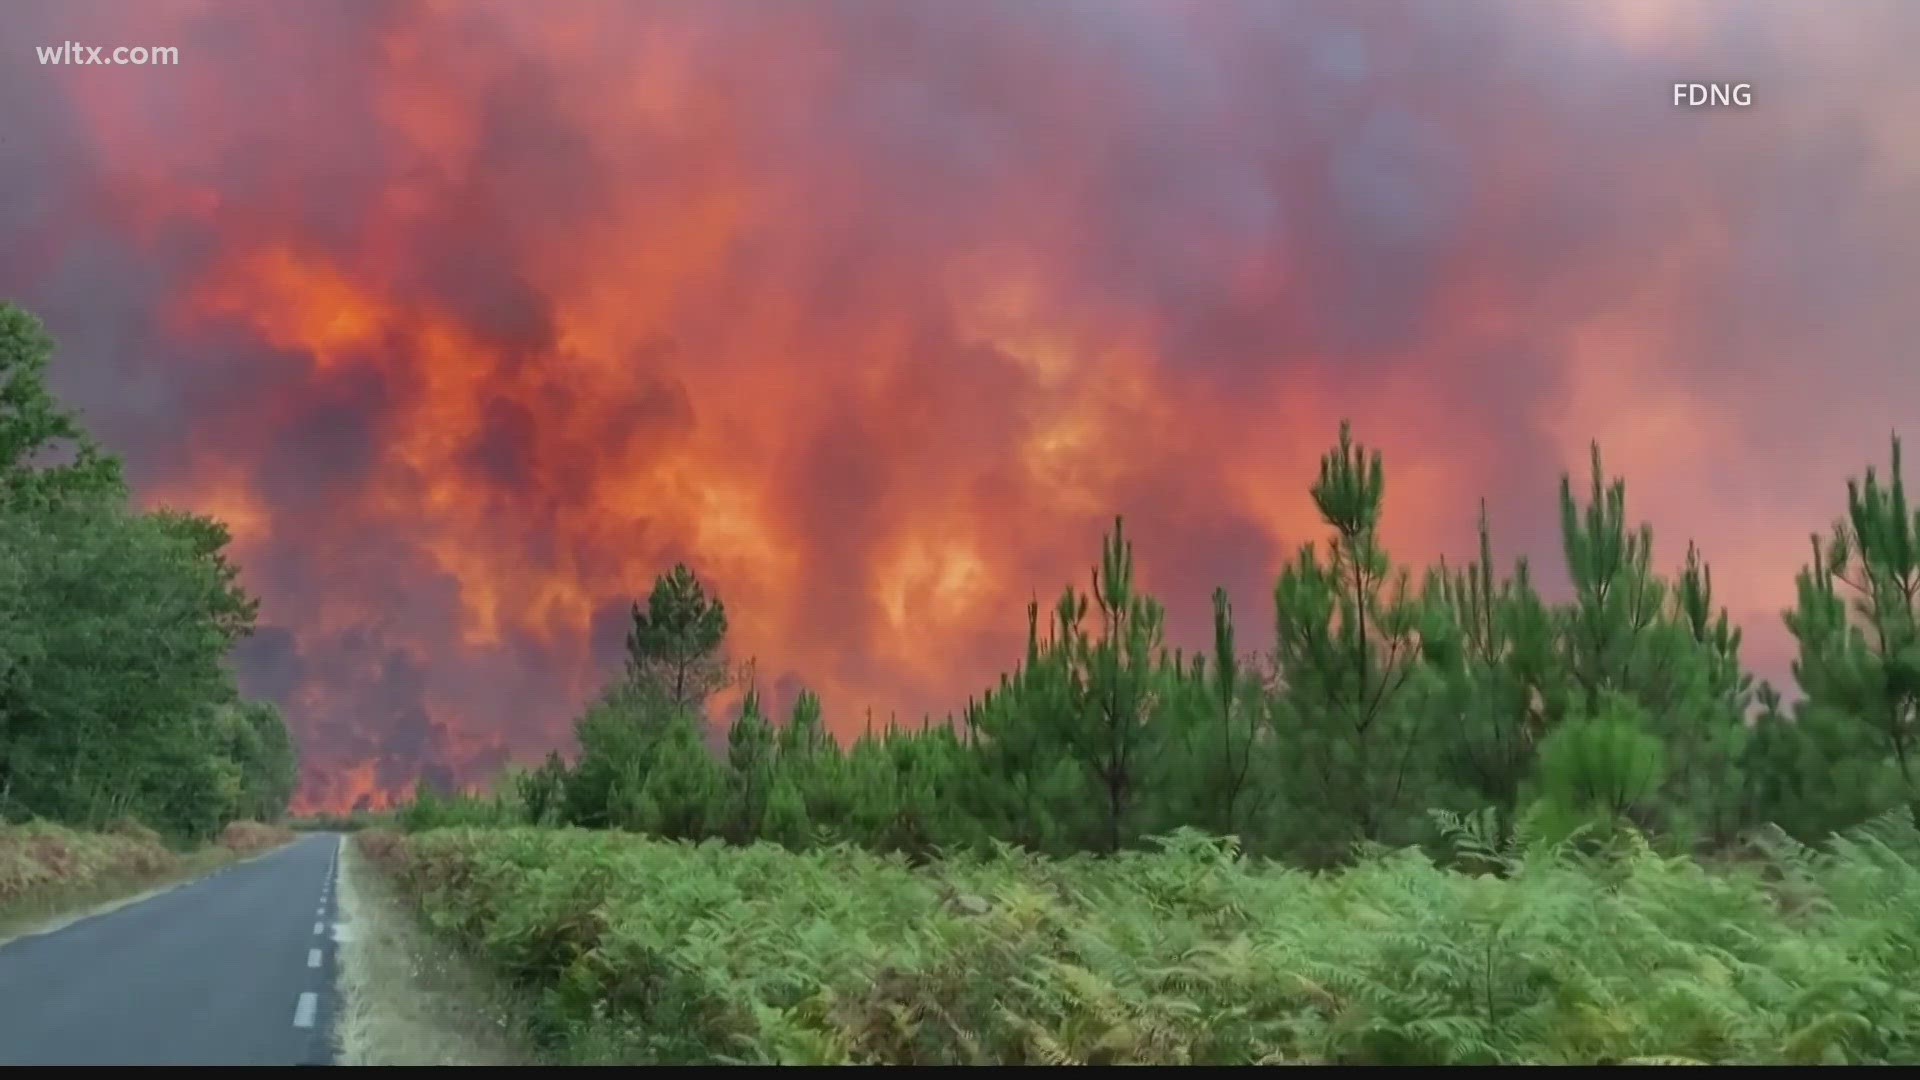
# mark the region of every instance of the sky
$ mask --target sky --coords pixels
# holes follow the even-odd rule
[[[1557,482],[1584,475],[1594,440],[1669,569],[1697,542],[1759,674],[1786,684],[1793,646],[1780,621],[1809,541],[1844,509],[1845,483],[1920,428],[1920,67],[1920,5],[1904,2],[1052,0],[382,2],[227,0],[21,0],[0,24],[0,295],[39,314],[58,340],[54,386],[127,466],[141,502],[213,513],[229,523],[262,626],[236,657],[244,689],[284,707],[302,747],[301,809],[380,805],[418,779],[471,784],[569,743],[571,718],[617,668],[628,609],[673,562],[686,561],[728,604],[732,649],[776,702],[815,689],[836,732],[954,711],[1021,656],[1027,602],[1085,582],[1105,529],[1124,514],[1144,585],[1167,605],[1175,642],[1204,643],[1212,588],[1229,588],[1249,648],[1271,642],[1273,576],[1298,545],[1325,537],[1306,491],[1343,418],[1386,462],[1385,541],[1405,564],[1471,556],[1482,499],[1501,561],[1526,555],[1549,590],[1560,585]],[[176,46],[178,66],[43,66],[35,45]],[[1674,81],[1749,82],[1750,107],[1688,110],[1672,104]]]

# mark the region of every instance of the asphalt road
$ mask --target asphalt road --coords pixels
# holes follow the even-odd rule
[[[0,946],[0,1065],[220,1065],[331,1065],[328,1029],[333,1013],[335,892],[339,835],[317,834],[132,905]]]

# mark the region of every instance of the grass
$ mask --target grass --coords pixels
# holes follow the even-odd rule
[[[174,848],[152,830],[135,822],[121,822],[95,833],[46,822],[0,826],[0,944],[26,934],[50,931],[79,918],[130,904],[234,861],[262,853],[293,839],[287,830],[251,822],[233,823],[213,843],[182,850]]]
[[[374,831],[356,838],[447,939],[484,957],[535,1003],[531,1033],[556,1056],[629,1063],[1602,1063],[1902,1063],[1920,1061],[1920,995],[1908,974],[1920,963],[1920,839],[1910,822],[1882,822],[1819,853],[1777,838],[1745,865],[1714,868],[1658,856],[1632,839],[1601,857],[1551,850],[1480,852],[1500,873],[1475,875],[1441,868],[1414,852],[1380,852],[1345,872],[1319,875],[1238,860],[1217,840],[1181,833],[1160,853],[1050,861],[1011,852],[921,867],[843,847],[797,855],[779,848],[665,843],[619,833],[532,829],[447,829],[406,836]]]

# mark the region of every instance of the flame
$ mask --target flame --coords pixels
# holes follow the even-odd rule
[[[1472,550],[1475,502],[1489,498],[1500,552],[1553,561],[1553,484],[1597,436],[1673,555],[1698,538],[1769,671],[1785,670],[1779,621],[1804,533],[1820,526],[1919,385],[1892,343],[1920,331],[1898,286],[1920,270],[1916,226],[1889,211],[1919,177],[1920,141],[1898,105],[1917,97],[1896,33],[1850,32],[1839,18],[1699,5],[1684,16],[1637,0],[1582,5],[1573,20],[1514,3],[1446,23],[1335,4],[1117,3],[1092,9],[910,2],[880,6],[430,3],[328,11],[324,33],[220,1],[35,9],[2,34],[185,44],[179,70],[29,71],[46,112],[23,111],[22,224],[0,212],[0,276],[80,351],[69,363],[81,401],[133,463],[143,496],[227,519],[266,628],[241,667],[292,716],[303,748],[302,808],[383,807],[420,777],[471,784],[567,742],[569,719],[617,665],[626,610],[673,561],[688,561],[728,604],[731,647],[776,699],[811,686],[842,734],[876,713],[944,715],[1019,656],[1026,601],[1084,581],[1104,527],[1125,513],[1147,585],[1168,603],[1176,638],[1203,639],[1211,588],[1227,584],[1255,643],[1274,574],[1293,546],[1321,535],[1306,488],[1342,417],[1388,458],[1387,541],[1405,562]],[[1764,111],[1717,118],[1676,116],[1663,98],[1671,66],[1766,80]]]

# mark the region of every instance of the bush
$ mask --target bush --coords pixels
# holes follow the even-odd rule
[[[227,824],[219,839],[220,845],[238,854],[249,854],[266,850],[289,842],[296,836],[291,829],[249,821],[238,821]]]
[[[1313,1063],[1374,1064],[1616,1063],[1655,1058],[1721,1063],[1881,1063],[1920,1058],[1920,998],[1907,975],[1920,942],[1909,899],[1920,886],[1920,843],[1910,818],[1885,820],[1818,853],[1775,835],[1758,860],[1712,872],[1691,860],[1660,857],[1628,829],[1605,854],[1579,854],[1568,844],[1494,850],[1452,821],[1457,839],[1500,872],[1480,875],[1441,869],[1416,851],[1377,852],[1337,875],[1238,861],[1229,843],[1182,831],[1156,852],[1051,861],[1007,848],[924,867],[843,845],[798,855],[768,844],[739,848],[576,830],[440,830],[403,838],[369,831],[357,841],[419,900],[427,917],[541,995],[541,1028],[557,1046],[615,1045],[628,1063]]]
[[[20,825],[0,825],[0,904],[43,890],[88,887],[116,877],[145,877],[170,872],[179,866],[179,857],[162,843],[156,833],[137,823],[119,822],[109,832],[89,833],[46,822],[31,822]]]

